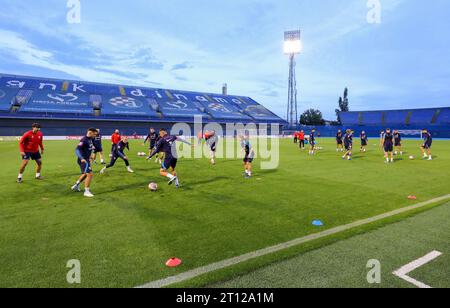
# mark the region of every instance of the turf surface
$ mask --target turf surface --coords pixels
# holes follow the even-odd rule
[[[316,232],[317,228],[311,225],[311,220],[320,219],[330,228],[412,204],[407,195],[417,195],[419,203],[449,193],[450,141],[435,141],[433,149],[436,155],[434,161],[408,160],[409,155],[420,156],[419,141],[405,141],[406,156],[391,165],[384,164],[379,148],[372,141],[368,153],[355,155],[353,162],[343,161],[335,151],[332,139],[323,139],[319,141],[325,149],[315,157],[310,157],[287,140],[282,140],[280,167],[275,170],[260,170],[256,161],[254,179],[243,179],[241,159],[219,161],[213,168],[207,159],[180,159],[178,170],[183,186],[179,191],[167,186],[164,179],[158,176],[159,166],[137,157],[136,153],[145,150],[139,141],[132,142],[130,158],[135,174],[128,174],[121,161],[105,175],[95,175],[92,190],[96,196],[91,201],[69,190],[80,174],[74,156],[75,141],[47,141],[42,182],[33,180],[33,165],[28,168],[22,185],[15,184],[15,180],[20,162],[17,142],[0,142],[0,158],[3,163],[0,178],[0,191],[2,198],[0,210],[0,254],[1,258],[0,287],[66,287],[67,260],[80,259],[82,268],[82,287],[132,287],[198,267]],[[185,261],[180,268],[174,270],[164,267],[165,261],[174,255]],[[151,193],[146,187],[151,180],[157,182],[160,187],[158,193]]]
[[[390,288],[395,287],[402,288],[415,286],[393,275],[392,272],[409,263],[435,250],[441,252],[442,256],[410,273],[409,276],[432,287],[441,288],[450,288],[450,242],[449,238],[450,230],[450,203],[444,205],[399,222],[362,235],[357,236],[298,256],[294,258],[265,267],[225,282],[212,285],[212,287],[230,288],[282,288],[347,287],[358,288],[377,287]],[[369,284],[366,279],[369,271],[366,266],[369,260],[378,260],[381,265],[381,282],[377,284]]]

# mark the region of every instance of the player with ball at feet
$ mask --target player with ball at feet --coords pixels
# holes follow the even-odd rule
[[[171,185],[175,182],[177,189],[181,186],[177,174],[175,170],[177,165],[178,157],[175,142],[179,141],[180,142],[193,146],[192,144],[176,136],[169,135],[166,129],[161,129],[159,133],[160,139],[156,146],[153,150],[151,154],[147,159],[149,160],[157,154],[161,152],[165,152],[165,157],[163,163],[161,164],[160,175],[169,179],[168,184]]]

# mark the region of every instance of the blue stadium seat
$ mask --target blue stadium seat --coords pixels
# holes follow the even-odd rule
[[[409,120],[409,124],[431,124],[432,120],[436,113],[437,109],[424,109],[420,110],[412,110],[412,114],[410,119]]]
[[[408,117],[409,111],[405,110],[403,111],[387,111],[385,112],[384,123],[387,125],[405,125],[407,117]]]
[[[450,108],[443,108],[445,109],[441,109],[441,111],[437,119],[437,124],[443,124],[447,125],[450,124]]]
[[[348,126],[359,125],[359,113],[357,112],[341,112],[340,115],[340,119],[342,123],[344,126]]]
[[[178,100],[154,100],[158,103],[160,112],[166,117],[177,118],[182,118],[198,116],[207,117],[207,114],[200,111],[198,105],[194,102],[187,100],[176,99]]]
[[[149,102],[145,99],[126,96],[102,95],[103,103],[102,101],[101,115],[117,116],[140,117],[144,117],[146,118],[151,117],[158,118],[158,114],[154,110],[150,108]]]
[[[280,118],[270,111],[252,99],[248,97],[231,97],[232,102],[241,110],[253,118],[257,120],[261,120],[268,121],[278,122]]]
[[[383,113],[378,111],[373,111],[375,112],[366,112],[362,113],[362,122],[360,122],[364,125],[376,125],[382,123],[383,117]]]
[[[19,112],[45,113],[72,114],[93,114],[93,109],[89,102],[89,96],[82,94],[83,95],[78,94],[58,92],[35,91],[31,99],[19,109]]]
[[[6,112],[10,110],[15,97],[18,91],[17,89],[13,89],[2,87],[0,89],[0,111],[5,112]]]

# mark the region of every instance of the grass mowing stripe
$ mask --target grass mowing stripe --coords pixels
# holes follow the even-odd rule
[[[423,202],[379,215],[327,230],[296,239],[270,247],[259,250],[233,258],[214,263],[209,265],[188,271],[175,276],[168,277],[160,280],[154,281],[138,287],[139,288],[159,288],[168,286],[172,284],[179,283],[196,277],[205,274],[228,267],[256,258],[260,257],[286,249],[311,241],[334,234],[371,223],[400,214],[432,204],[450,199],[450,194]]]

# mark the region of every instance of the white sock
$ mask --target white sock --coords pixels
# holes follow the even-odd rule
[[[19,173],[18,178],[22,178],[23,176],[23,174]]]
[[[36,177],[40,177],[42,175],[40,173],[36,173]]]
[[[171,180],[175,177],[171,174],[169,172],[167,175],[167,179],[168,178]]]
[[[90,188],[85,188],[85,192],[89,192],[88,193],[90,192]]]

